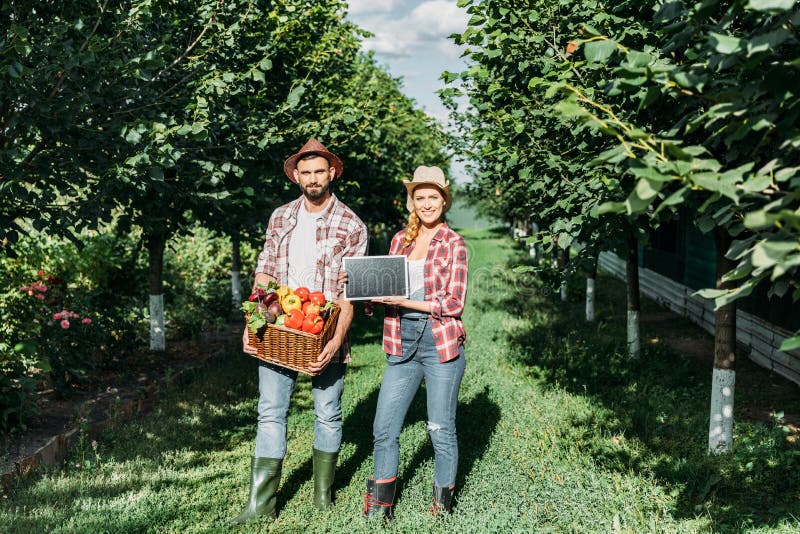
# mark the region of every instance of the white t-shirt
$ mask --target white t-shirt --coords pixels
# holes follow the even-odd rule
[[[296,225],[291,234],[289,246],[289,260],[288,283],[290,288],[306,287],[312,291],[320,289],[313,287],[316,275],[318,250],[316,236],[318,219],[323,218],[328,207],[318,212],[311,213],[306,210],[305,201],[302,201],[298,210]]]
[[[425,258],[421,258],[417,260],[407,260],[409,272],[410,300],[424,300],[424,268]]]

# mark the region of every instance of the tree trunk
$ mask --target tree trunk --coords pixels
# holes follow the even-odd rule
[[[568,248],[561,251],[560,256],[560,261],[559,261],[561,269],[562,277],[560,288],[560,297],[562,302],[567,302],[567,269],[569,261],[569,248]]]
[[[592,269],[587,278],[585,312],[587,322],[593,322],[595,318],[595,284],[598,266],[598,247],[595,245],[593,256]]]
[[[715,310],[715,334],[714,365],[712,377],[711,407],[710,414],[708,451],[711,455],[729,452],[732,444],[735,373],[736,337],[736,302],[731,302]],[[735,268],[735,262],[725,257],[731,243],[731,238],[726,230],[717,228],[715,232],[716,256],[716,289],[730,289],[736,286],[734,282],[723,282],[722,278],[726,273]]]
[[[231,239],[232,243],[231,281],[231,289],[232,309],[234,313],[240,308],[242,301],[242,291],[240,278],[241,270],[240,239],[238,235],[234,235]]]
[[[640,316],[640,299],[639,282],[638,259],[638,243],[633,229],[629,227],[626,236],[627,258],[626,264],[627,298],[627,340],[629,356],[632,358],[638,358],[640,354],[640,330],[639,326]]]
[[[146,239],[149,256],[149,267],[148,280],[150,300],[149,304],[150,314],[150,351],[165,351],[165,338],[163,292],[163,264],[166,236],[159,233],[148,234]]]
[[[537,243],[538,239],[531,239],[529,246],[529,253],[531,260],[533,260],[535,264],[540,265],[543,259],[542,256],[541,246]],[[538,236],[539,229],[537,224],[535,222],[531,222],[531,236]]]

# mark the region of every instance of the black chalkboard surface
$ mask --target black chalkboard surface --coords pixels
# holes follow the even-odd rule
[[[344,290],[344,298],[348,300],[366,300],[376,298],[392,296],[401,296],[408,297],[409,285],[406,257],[402,255],[380,256],[348,257],[343,258],[343,267],[348,277]]]

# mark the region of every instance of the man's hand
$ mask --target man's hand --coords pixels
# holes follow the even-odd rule
[[[247,326],[245,326],[242,339],[243,343],[243,352],[252,355],[257,355],[257,348],[249,344],[249,334]]]
[[[342,339],[334,335],[330,341],[325,346],[320,353],[316,361],[317,362],[309,362],[309,370],[314,373],[321,372],[330,362],[340,348],[342,343]]]

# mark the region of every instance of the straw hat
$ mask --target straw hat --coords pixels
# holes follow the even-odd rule
[[[294,170],[296,170],[298,161],[302,158],[308,155],[318,155],[328,160],[330,164],[335,170],[334,180],[343,174],[343,165],[341,159],[334,154],[328,151],[326,147],[317,140],[311,137],[306,143],[298,152],[287,159],[284,164],[284,171],[287,176],[292,182],[297,183],[297,181],[294,177]]]
[[[421,185],[434,185],[442,191],[444,198],[443,214],[449,209],[451,202],[449,183],[445,178],[443,171],[439,167],[433,166],[418,166],[414,173],[412,181],[404,181],[403,183],[407,190],[407,208],[409,212],[413,212],[414,208],[412,194],[415,188]]]

